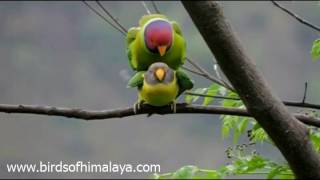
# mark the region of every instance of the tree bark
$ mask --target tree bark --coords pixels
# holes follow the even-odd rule
[[[172,110],[170,106],[159,107],[155,107],[145,104],[141,105],[141,107],[135,114],[133,107],[129,107],[117,109],[101,110],[100,111],[94,110],[87,110],[76,108],[57,107],[47,106],[25,105],[16,105],[0,104],[0,112],[9,113],[32,114],[54,116],[60,116],[70,118],[75,118],[85,120],[98,120],[115,118],[119,118],[137,115],[148,114],[158,114],[162,115],[167,114],[173,114]],[[194,105],[182,103],[178,103],[176,109],[176,113],[180,114],[184,114],[188,113],[193,114],[211,114],[222,115],[220,114],[228,115],[241,116],[252,117],[252,115],[248,113],[246,109],[234,108],[228,108],[217,106],[210,106]],[[295,114],[295,117],[304,124],[313,126],[320,127],[320,119],[315,117],[309,116],[302,114]]]
[[[223,14],[221,7],[217,2],[207,1],[182,1],[185,8],[191,17],[194,23],[200,32],[211,51],[214,55],[222,70],[229,80],[244,103],[247,109],[265,130],[286,159],[297,178],[320,178],[320,160],[318,155],[314,150],[310,141],[309,141],[307,128],[300,123],[294,116],[290,114],[288,110],[276,95],[271,93],[271,90],[263,76],[257,69],[251,58],[247,55]]]

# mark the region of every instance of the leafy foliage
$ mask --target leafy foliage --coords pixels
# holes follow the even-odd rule
[[[200,98],[200,96],[190,95],[186,95],[185,98],[185,102],[189,104],[194,103]],[[198,88],[196,89],[195,89],[194,93],[198,93],[202,94],[206,92],[208,88]]]
[[[233,142],[236,144],[238,141],[241,135],[241,134],[245,133],[246,130],[248,125],[251,118],[247,117],[234,116],[226,115],[221,115],[222,123],[222,137],[224,138],[228,137],[232,129],[233,131]],[[238,101],[227,99],[225,99],[220,102],[223,107],[233,107],[244,108],[242,101]],[[231,91],[226,91],[225,96],[229,98],[239,98],[237,94]]]
[[[213,84],[210,86],[209,87],[207,91],[207,95],[212,96],[214,96],[218,94],[219,90],[219,86],[217,84]],[[207,105],[211,103],[213,99],[213,97],[205,97],[202,104],[205,105]]]
[[[311,56],[313,61],[316,61],[320,59],[320,39],[318,39],[314,41],[311,49]]]
[[[232,160],[230,164],[224,165],[217,169],[209,170],[199,168],[195,166],[185,166],[174,172],[161,175],[157,174],[153,177],[157,179],[168,178],[172,178],[195,179],[199,178],[204,179],[208,178],[211,179],[220,179],[229,176],[244,175],[242,174],[251,175],[264,175],[267,179],[280,178],[289,179],[294,178],[293,174],[287,164],[280,164],[266,158],[257,154],[255,150],[248,154],[244,152],[248,145],[236,145],[241,137],[246,136],[249,140],[251,145],[258,143],[262,144],[266,142],[273,145],[273,143],[261,126],[253,119],[249,117],[245,117],[226,115],[221,115],[222,123],[221,132],[222,138],[229,138],[232,133],[233,142],[236,146],[236,149],[228,148],[226,151],[228,158]],[[212,84],[207,88],[198,88],[193,92],[209,95],[209,97],[204,97],[202,104],[204,105],[208,105],[213,102],[214,98],[213,96],[222,96],[227,97],[217,102],[224,107],[243,108],[245,107],[242,101],[238,100],[239,96],[234,92],[228,90],[216,84]],[[320,149],[320,132],[312,130],[311,133],[311,139],[315,139],[312,141],[317,143],[315,145],[319,151]],[[199,96],[187,95],[185,99],[187,103],[194,103],[200,100]]]
[[[258,142],[261,143],[267,142],[271,144],[273,144],[271,140],[268,136],[264,130],[256,121],[252,121],[252,124],[253,126],[251,130],[248,130],[248,136],[250,141],[254,143]]]
[[[246,152],[247,148],[258,143],[262,145],[265,143],[275,146],[272,141],[264,130],[253,118],[227,115],[221,115],[220,118],[222,119],[221,134],[222,138],[228,138],[232,137],[235,148],[231,147],[226,150],[226,153],[231,162],[216,169],[202,169],[196,166],[190,165],[182,167],[175,172],[163,174],[154,174],[153,178],[158,179],[221,179],[232,176],[249,175],[262,176],[268,179],[293,179],[294,177],[293,173],[287,164],[288,163],[279,163],[258,154],[253,148],[250,153]],[[207,88],[199,88],[194,91],[196,93],[205,94],[209,96],[203,98],[202,105],[208,105],[214,102],[218,102],[222,107],[245,108],[243,102],[239,100],[239,95],[231,91],[214,83]],[[316,150],[320,153],[320,132],[319,128],[309,127],[310,138]],[[320,58],[320,38],[314,42],[312,50],[312,57],[315,61]],[[188,103],[195,103],[201,99],[199,96],[191,95],[187,95],[184,100]],[[249,145],[246,144],[238,145],[240,137],[245,137],[249,139]],[[307,115],[317,117],[319,116],[317,112],[313,110],[302,112]],[[222,99],[218,98],[215,100],[214,96],[222,96],[227,97]]]
[[[292,179],[294,178],[293,174],[288,165],[280,165],[263,157],[259,155],[254,151],[251,151],[251,153],[245,153],[245,151],[248,146],[246,145],[239,145],[234,149],[229,147],[226,151],[228,158],[232,159],[231,163],[214,170],[201,169],[195,166],[189,165],[190,166],[185,166],[176,171],[176,172],[164,174],[154,174],[153,178],[158,179],[220,179],[232,176],[239,175],[265,175],[269,179],[277,178],[280,179]]]
[[[311,141],[314,147],[317,152],[320,152],[320,132],[319,128],[310,128],[309,131]]]
[[[222,137],[225,138],[229,137],[231,129],[232,131],[233,129],[233,142],[236,143],[237,143],[239,139],[241,134],[242,134],[246,131],[249,121],[250,121],[249,118],[245,117],[232,116],[228,115],[222,115]]]

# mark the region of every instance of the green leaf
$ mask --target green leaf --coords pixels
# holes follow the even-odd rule
[[[154,179],[161,179],[161,175],[156,173],[154,173],[151,178]]]
[[[294,174],[293,176],[293,172],[292,174],[282,174],[277,177],[280,179],[295,179]]]
[[[199,169],[195,166],[190,165],[182,167],[173,174],[172,178],[175,179],[191,179],[195,174],[198,170]]]
[[[188,105],[189,104],[196,102],[199,98],[201,96],[192,95],[186,95],[185,97],[185,101]],[[195,89],[194,93],[204,94],[207,90],[207,88],[199,88]]]
[[[190,104],[191,104],[192,100],[193,100],[193,96],[188,94],[186,95],[185,96],[185,103]]]
[[[207,95],[214,96],[218,93],[219,89],[220,86],[217,84],[214,83],[210,86],[209,87],[207,91]],[[213,99],[213,97],[205,97],[203,103],[203,105],[208,105]]]
[[[243,106],[243,105],[242,101],[238,100],[231,100],[225,99],[221,102],[222,106],[227,107],[238,107]],[[228,91],[227,95],[226,96],[226,97],[235,98],[239,98],[238,94],[234,93],[236,92]]]
[[[226,138],[229,137],[230,130],[235,128],[240,117],[236,116],[226,115],[221,116],[222,118],[222,138]]]
[[[219,88],[219,94],[222,94],[220,95],[225,96],[226,95],[228,91],[225,87],[221,86]]]
[[[221,179],[221,175],[215,170],[211,171],[213,172],[208,172],[206,176],[203,178],[210,179]]]
[[[238,141],[241,135],[243,135],[246,131],[248,124],[250,120],[249,118],[245,117],[234,116],[228,115],[222,115],[222,130],[221,132],[222,138],[226,138],[229,137],[231,129],[232,131],[233,129],[233,142],[235,145]]]
[[[317,129],[310,129],[310,138],[314,147],[317,152],[320,152],[320,131]]]
[[[245,132],[247,128],[248,124],[250,120],[250,118],[244,117],[243,117],[238,125],[239,131],[241,134]]]
[[[273,169],[270,170],[267,176],[267,179],[272,179],[276,177],[283,176],[285,172],[287,174],[285,175],[290,175],[290,169],[288,167],[276,165]],[[291,171],[291,176],[293,176],[292,172]]]
[[[222,134],[221,135],[223,139],[229,137],[230,132],[230,128],[227,126],[223,126],[222,129]]]
[[[194,179],[220,179],[222,178],[220,173],[216,170],[209,170],[199,169],[197,174],[195,174],[197,175],[192,178]]]
[[[264,128],[258,127],[260,128],[254,128],[251,133],[251,137],[250,137],[253,142],[260,142],[262,143],[268,139],[268,135],[266,133],[263,129]]]
[[[236,159],[234,160],[233,160],[231,164],[225,166],[220,168],[219,171],[222,174],[226,176],[231,175],[249,174],[254,172],[257,170],[261,169],[265,169],[269,163],[269,160],[266,159],[256,154],[252,153],[248,155],[243,155],[243,149],[241,150],[238,148],[231,153],[236,154],[236,155],[232,157]]]
[[[319,60],[320,56],[320,39],[318,39],[314,41],[311,49],[311,56],[313,61],[315,61]]]
[[[227,149],[232,151],[227,153],[232,154],[234,154],[230,157],[234,160],[229,165],[223,166],[218,169],[218,173],[222,177],[233,175],[233,176],[237,175],[241,175],[264,174],[269,177],[265,177],[268,179],[276,177],[279,178],[285,177],[289,178],[293,178],[294,177],[292,172],[287,164],[279,164],[259,155],[254,151],[250,153],[244,154],[246,148],[250,147],[249,146],[237,145],[236,148],[229,148]]]
[[[239,139],[242,134],[244,134],[247,128],[248,122],[249,122],[249,118],[245,117],[239,117],[237,121],[236,123],[235,121],[235,126],[237,126],[233,128],[234,133],[233,134],[233,143],[236,144],[237,144]]]

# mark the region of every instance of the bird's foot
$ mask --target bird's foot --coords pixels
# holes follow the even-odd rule
[[[137,113],[141,108],[142,103],[143,105],[143,101],[136,101],[138,102],[134,103],[133,108],[134,114],[138,114]]]
[[[171,110],[174,112],[172,113],[176,113],[176,101],[174,100],[171,105]]]

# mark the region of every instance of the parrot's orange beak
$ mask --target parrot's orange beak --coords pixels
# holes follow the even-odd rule
[[[158,46],[158,50],[160,54],[160,56],[163,56],[166,52],[167,46],[163,45],[164,46]]]
[[[163,68],[159,68],[155,71],[155,75],[158,80],[161,81],[164,79],[165,75],[165,70]]]

